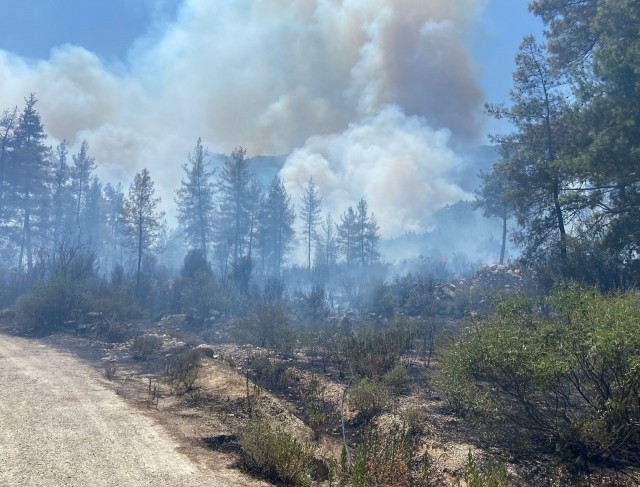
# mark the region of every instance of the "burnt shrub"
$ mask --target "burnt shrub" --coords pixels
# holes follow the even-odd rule
[[[135,337],[131,346],[134,358],[140,360],[146,360],[153,355],[153,353],[159,349],[162,344],[162,339],[155,335],[149,335],[145,334],[143,335],[139,335]]]
[[[180,353],[171,360],[167,367],[167,375],[170,381],[176,388],[183,387],[187,391],[193,390],[200,373],[201,360],[203,353],[201,349],[193,348]]]

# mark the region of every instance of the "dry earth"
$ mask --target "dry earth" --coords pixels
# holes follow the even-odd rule
[[[180,451],[180,447],[167,431],[150,417],[126,403],[93,368],[71,355],[58,351],[39,342],[0,334],[0,485],[4,487],[109,486],[209,486],[265,485],[251,481],[236,471],[221,466],[216,472],[196,463]]]

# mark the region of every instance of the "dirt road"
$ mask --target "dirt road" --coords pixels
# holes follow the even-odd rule
[[[232,485],[217,478],[213,473],[202,470],[177,450],[177,446],[164,429],[142,413],[131,408],[112,391],[108,389],[96,371],[72,356],[52,349],[38,342],[7,336],[0,334],[0,487],[110,486],[136,487],[141,486],[205,486],[209,487]]]

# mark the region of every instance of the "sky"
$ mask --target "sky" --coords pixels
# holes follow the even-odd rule
[[[483,102],[507,102],[514,57],[523,35],[541,33],[540,22],[527,12],[527,2],[518,0],[75,0],[0,0],[0,109],[23,105],[23,98],[33,91],[39,99],[38,107],[52,144],[68,139],[73,153],[85,139],[99,164],[98,175],[104,180],[123,180],[126,185],[141,168],[148,167],[168,213],[174,212],[174,192],[182,175],[181,167],[199,136],[211,152],[229,153],[234,147],[245,146],[249,155],[288,155],[280,174],[295,202],[312,176],[323,197],[325,210],[338,215],[365,196],[386,237],[428,229],[431,215],[440,207],[471,196],[451,177],[465,162],[469,149],[487,141],[487,133],[506,129],[485,118]]]

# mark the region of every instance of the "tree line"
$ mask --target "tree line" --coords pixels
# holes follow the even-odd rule
[[[487,215],[503,218],[506,238],[506,221],[513,217],[519,224],[511,236],[524,250],[524,261],[539,268],[555,278],[568,278],[598,284],[605,289],[638,286],[640,275],[637,259],[640,239],[640,37],[640,4],[631,0],[583,0],[576,2],[557,0],[539,0],[530,3],[530,10],[542,19],[546,27],[546,42],[542,43],[530,36],[523,40],[517,57],[510,105],[488,105],[489,112],[497,118],[508,120],[513,128],[512,133],[493,137],[499,148],[500,159],[484,177],[478,200]]]
[[[37,98],[31,93],[20,113],[17,108],[5,110],[0,119],[0,251],[4,260],[17,276],[29,276],[39,263],[65,244],[81,245],[94,254],[100,271],[106,276],[115,269],[127,270],[135,280],[136,292],[140,290],[142,276],[150,272],[157,255],[170,239],[182,239],[187,250],[196,250],[212,263],[224,285],[233,276],[235,285],[246,288],[251,275],[279,276],[297,243],[304,244],[307,269],[328,268],[341,261],[350,266],[366,266],[378,261],[379,228],[363,197],[355,208],[349,207],[336,223],[330,214],[323,215],[319,191],[312,178],[308,182],[297,212],[303,227],[302,235],[295,235],[296,209],[282,180],[276,176],[266,188],[251,171],[245,149],[237,148],[226,158],[219,174],[212,167],[208,152],[199,138],[183,167],[184,175],[175,194],[178,228],[169,230],[149,170],[145,169],[136,174],[127,192],[122,184],[102,183],[95,173],[96,163],[85,140],[76,154],[69,155],[69,142],[63,141],[54,148],[46,145],[47,135],[36,107]]]

